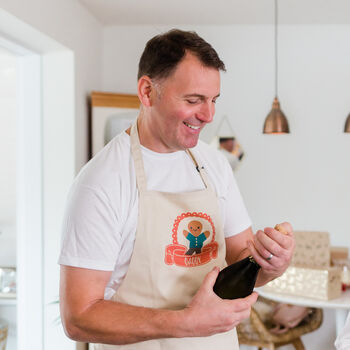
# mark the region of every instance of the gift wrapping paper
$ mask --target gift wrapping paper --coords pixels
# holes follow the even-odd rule
[[[292,260],[291,265],[299,267],[322,268],[328,268],[330,265],[330,240],[328,232],[304,231],[295,231],[294,234],[296,244]]]
[[[290,266],[283,275],[265,285],[264,290],[278,293],[301,296],[323,300],[328,300],[336,298],[341,295],[341,269],[333,267],[325,269],[304,268],[292,266]]]

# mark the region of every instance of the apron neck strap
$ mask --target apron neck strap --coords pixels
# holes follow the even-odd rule
[[[135,170],[136,176],[137,186],[140,191],[143,191],[147,189],[147,184],[142,155],[138,131],[137,120],[133,123],[130,133],[131,143],[131,150],[134,161]],[[204,168],[201,163],[198,162],[191,151],[187,148],[186,153],[189,155],[197,169],[206,188],[212,189],[206,171],[203,171]]]
[[[137,123],[138,119],[136,119],[131,128],[130,134],[131,140],[131,150],[134,161],[137,185],[139,191],[143,191],[146,190],[147,186],[146,177],[143,162],[140,144]]]
[[[188,149],[186,149],[186,152],[191,158],[196,167],[196,169],[199,173],[203,182],[204,183],[206,188],[212,189],[207,173],[204,169],[204,167],[199,161],[198,163],[198,158],[196,159],[193,154],[193,152]]]

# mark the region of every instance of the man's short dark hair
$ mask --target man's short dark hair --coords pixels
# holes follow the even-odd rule
[[[187,52],[189,52],[196,56],[204,66],[210,67],[219,70],[226,71],[224,63],[219,57],[217,53],[212,46],[203,39],[194,31],[184,31],[177,29],[173,29],[165,33],[158,35],[149,40],[147,43],[139,63],[138,80],[141,76],[146,75],[153,79],[159,79],[168,77],[174,70],[178,64],[183,58]]]

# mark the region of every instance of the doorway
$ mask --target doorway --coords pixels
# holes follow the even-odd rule
[[[0,86],[0,154],[3,161],[0,182],[1,191],[0,208],[0,227],[3,232],[1,236],[0,263],[3,277],[0,304],[0,315],[9,325],[7,345],[8,350],[24,349],[28,344],[28,330],[32,334],[30,343],[41,346],[43,334],[42,297],[43,281],[41,268],[42,264],[42,161],[41,118],[41,79],[40,56],[0,36],[0,68],[2,75]],[[32,325],[32,329],[28,329],[28,323],[29,313]],[[11,268],[14,276],[11,281]]]
[[[15,18],[9,14],[4,20],[8,25],[9,31],[0,33],[0,47],[12,53],[16,62],[17,81],[16,90],[16,146],[15,159],[16,169],[15,184],[11,187],[16,187],[15,232],[17,285],[16,296],[12,301],[10,323],[15,331],[14,339],[18,346],[13,349],[10,340],[7,350],[45,349],[56,350],[74,350],[77,344],[66,337],[60,324],[55,321],[59,315],[58,297],[59,269],[57,262],[60,246],[61,226],[67,193],[75,175],[75,112],[74,89],[75,77],[73,52]],[[3,147],[5,152],[9,151],[8,147]],[[0,307],[0,319],[2,316]]]
[[[8,50],[0,46],[0,157],[1,161],[0,182],[0,274],[0,317],[8,326],[7,349],[17,349],[17,322],[16,283],[15,279],[16,265],[16,169],[16,141],[17,137],[16,133],[17,119],[16,109],[17,103],[17,59],[15,54]]]

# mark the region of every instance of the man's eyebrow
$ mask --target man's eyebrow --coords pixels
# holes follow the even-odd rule
[[[192,97],[196,97],[202,99],[203,101],[206,97],[206,96],[199,94],[194,93],[192,94],[188,94],[183,97],[187,98]],[[218,98],[220,96],[220,92],[218,95],[214,96],[214,99]]]

